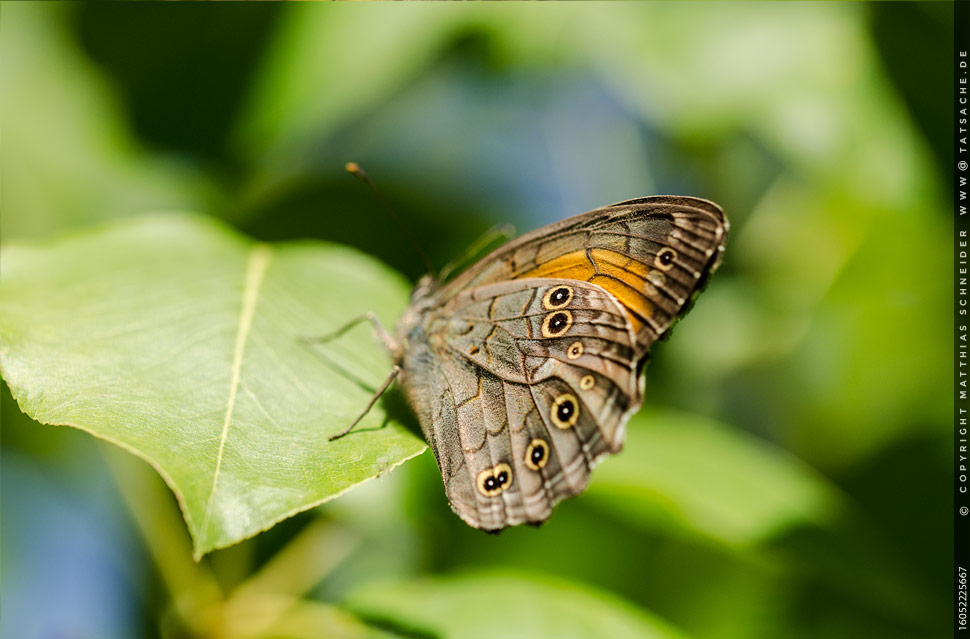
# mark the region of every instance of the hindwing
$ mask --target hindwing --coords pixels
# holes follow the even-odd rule
[[[492,530],[520,523],[545,521],[557,501],[585,490],[591,469],[603,455],[621,449],[628,417],[643,401],[637,375],[637,356],[631,322],[617,299],[600,287],[583,282],[542,279],[524,279],[480,287],[461,293],[455,300],[455,312],[428,319],[426,338],[443,386],[428,407],[435,419],[424,429],[441,467],[449,500],[460,516],[473,526]],[[407,359],[404,383],[409,388]]]

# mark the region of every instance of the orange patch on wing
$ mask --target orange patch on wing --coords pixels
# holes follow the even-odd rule
[[[597,248],[591,250],[588,258],[585,250],[579,250],[564,254],[545,262],[526,272],[519,274],[519,278],[525,277],[570,279],[584,281],[600,286],[615,296],[625,308],[636,333],[645,325],[641,318],[649,318],[653,313],[653,305],[645,294],[647,287],[646,275],[649,271],[647,265],[623,254],[607,249]]]
[[[636,288],[641,288],[646,279],[648,269],[646,265],[620,253],[603,249],[592,249],[590,253],[600,272],[609,274],[619,278]]]
[[[640,318],[649,317],[652,311],[652,306],[638,291],[622,281],[618,281],[607,275],[596,275],[589,282],[601,286],[615,296],[624,307],[633,325],[634,331],[637,332],[643,327],[644,323]]]
[[[586,256],[585,250],[579,250],[564,254],[545,262],[539,264],[534,268],[518,275],[518,278],[555,278],[587,281],[597,273]]]

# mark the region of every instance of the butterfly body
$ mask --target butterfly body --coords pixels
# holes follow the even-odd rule
[[[395,358],[401,369],[400,383],[436,456],[451,507],[471,526],[492,531],[519,524],[545,522],[558,502],[585,490],[592,467],[604,456],[622,449],[627,419],[642,405],[642,370],[652,345],[687,308],[721,258],[728,226],[720,207],[698,198],[662,196],[632,200],[592,211],[534,231],[500,247],[449,282],[443,284],[429,276],[421,281],[412,296],[412,304],[398,323]]]

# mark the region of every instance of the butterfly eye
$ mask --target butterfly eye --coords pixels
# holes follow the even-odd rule
[[[491,497],[499,494],[504,490],[508,488],[512,480],[512,471],[510,465],[503,463],[499,463],[495,467],[486,469],[480,472],[477,478],[477,485],[479,490],[483,495]]]
[[[547,338],[559,337],[568,331],[573,321],[572,314],[567,310],[551,313],[545,317],[542,326],[542,335]]]
[[[563,308],[569,305],[573,298],[573,288],[566,286],[559,286],[549,290],[543,298],[543,306],[548,310],[553,310]]]
[[[550,415],[552,420],[557,427],[561,429],[567,429],[573,426],[577,422],[579,415],[578,403],[575,396],[567,393],[559,396],[555,399],[551,408]]]
[[[664,247],[657,255],[654,261],[656,267],[666,272],[672,268],[677,256],[676,252],[672,249],[668,247]]]
[[[545,467],[549,459],[549,448],[547,443],[543,439],[535,438],[529,445],[526,451],[525,458],[525,463],[528,468],[537,471]]]
[[[571,344],[568,348],[566,354],[569,359],[573,360],[578,358],[584,353],[584,348],[582,342],[576,341]]]

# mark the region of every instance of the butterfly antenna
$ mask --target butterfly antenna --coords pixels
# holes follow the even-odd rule
[[[391,218],[399,230],[422,260],[426,269],[429,274],[435,274],[433,265],[428,255],[420,246],[414,237],[408,230],[397,213],[390,205],[369,175],[355,162],[349,162],[344,166],[347,171],[362,181],[370,188],[377,198],[386,212]]]
[[[515,228],[509,224],[503,224],[493,228],[481,236],[458,257],[453,260],[444,267],[439,274],[439,279],[443,282],[447,280],[449,276],[461,266],[468,262],[472,258],[479,255],[498,240],[507,240],[515,235]]]

